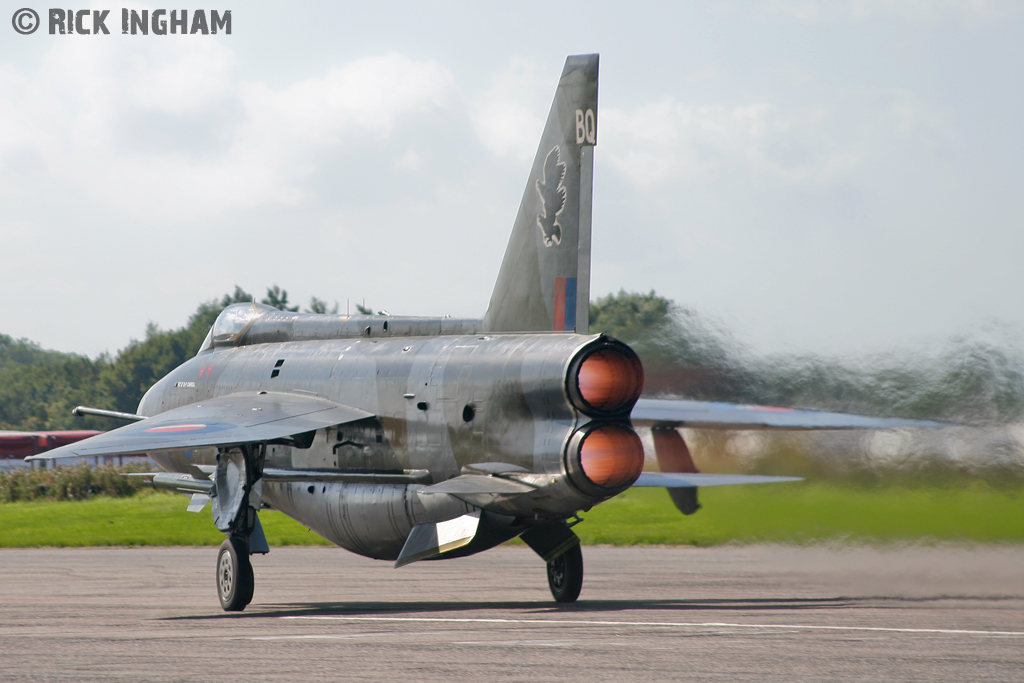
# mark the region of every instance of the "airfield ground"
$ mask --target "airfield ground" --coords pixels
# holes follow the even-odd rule
[[[586,548],[586,579],[580,603],[560,608],[549,600],[541,563],[526,547],[507,547],[462,560],[416,564],[400,570],[332,548],[286,546],[254,560],[257,586],[253,604],[242,614],[224,614],[217,604],[213,580],[214,548],[0,549],[0,681],[294,681],[345,680],[460,681],[649,681],[670,680],[745,681],[1024,681],[1024,545],[906,547],[902,548],[752,546],[707,548]]]

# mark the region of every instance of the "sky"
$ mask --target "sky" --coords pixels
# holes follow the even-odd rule
[[[276,283],[295,301],[361,302],[396,315],[483,316],[566,54],[601,53],[600,104],[595,169],[592,294],[654,290],[718,323],[753,351],[849,355],[935,346],[952,337],[996,328],[1012,338],[1024,330],[1024,3],[991,1],[793,0],[699,3],[528,2],[318,2],[187,5],[187,10],[233,10],[231,35],[121,35],[120,8],[159,10],[164,5],[97,2],[71,8],[109,9],[109,35],[48,35],[47,6],[1,0],[0,27],[0,333],[88,356],[120,350],[147,327],[180,328],[200,303],[240,287],[261,296]],[[44,27],[29,36],[15,32],[9,17],[27,4],[43,17]]]

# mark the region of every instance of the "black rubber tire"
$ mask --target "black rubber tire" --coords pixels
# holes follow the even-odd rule
[[[221,606],[226,611],[242,611],[252,598],[254,589],[254,576],[246,545],[240,538],[227,538],[221,545],[218,555],[216,574],[216,583]]]
[[[557,602],[564,603],[571,603],[577,600],[581,591],[583,580],[583,559],[580,545],[576,545],[547,564],[547,573],[549,586],[552,595]]]
[[[241,566],[245,573],[244,581],[241,583],[240,588],[244,589],[241,593],[240,598],[243,602],[241,609],[250,604],[254,594],[254,586],[255,578],[250,556],[248,553],[248,547],[246,544],[245,549],[244,560]]]

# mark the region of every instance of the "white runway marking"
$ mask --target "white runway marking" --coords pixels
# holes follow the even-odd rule
[[[458,641],[451,644],[458,645],[485,646],[485,647],[506,646],[549,647],[555,647],[576,648],[579,643],[572,641],[551,641],[529,640],[510,640],[506,641]],[[602,646],[608,647],[609,643],[602,643]]]
[[[785,624],[755,624],[712,622],[667,622],[525,619],[491,618],[400,617],[337,616],[286,616],[280,618],[298,620],[317,620],[381,622],[413,622],[483,624],[516,624],[574,626],[621,626],[675,628],[721,628],[855,631],[897,633],[959,635],[1000,636],[1013,636],[1024,637],[1024,631],[995,631],[956,629],[907,628],[860,626],[807,625]]]
[[[229,639],[233,640],[245,640],[264,641],[287,640],[339,640],[363,638],[376,636],[385,634],[372,633],[374,634],[354,634],[348,635],[332,634],[298,635],[266,636],[236,637]]]

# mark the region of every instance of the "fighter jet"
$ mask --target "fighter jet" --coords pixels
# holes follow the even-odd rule
[[[556,602],[575,602],[583,584],[583,558],[573,527],[580,513],[635,486],[666,487],[683,513],[695,512],[697,486],[790,481],[794,478],[699,474],[678,429],[682,426],[734,429],[817,429],[931,427],[938,423],[691,401],[640,399],[645,377],[639,357],[628,345],[602,334],[588,334],[593,162],[598,130],[598,54],[567,58],[487,310],[482,319],[301,314],[249,302],[226,307],[194,357],[157,382],[144,396],[135,415],[79,407],[79,414],[106,415],[132,421],[126,426],[32,457],[42,459],[145,452],[165,471],[151,474],[154,486],[191,494],[190,510],[199,511],[210,501],[214,525],[226,535],[216,562],[216,585],[223,610],[240,611],[253,599],[254,581],[250,556],[270,550],[258,519],[261,509],[277,509],[346,550],[403,566],[416,561],[468,557],[519,536],[546,563],[549,587]],[[643,472],[645,457],[636,427],[650,427],[661,472]]]

